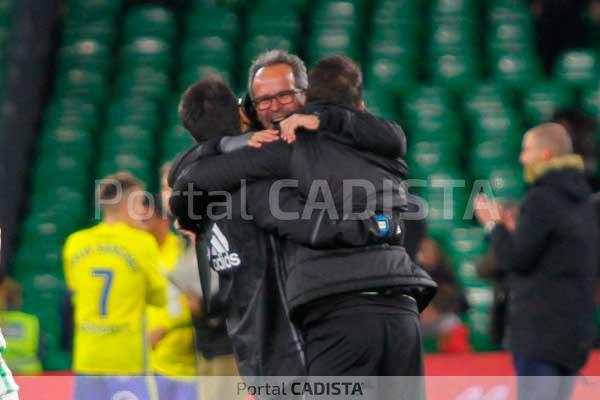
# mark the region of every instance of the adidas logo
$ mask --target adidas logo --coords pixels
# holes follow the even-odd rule
[[[216,224],[213,224],[212,233],[213,234],[210,241],[208,250],[211,266],[216,272],[220,272],[232,269],[239,266],[241,262],[238,254],[230,251],[228,240]]]

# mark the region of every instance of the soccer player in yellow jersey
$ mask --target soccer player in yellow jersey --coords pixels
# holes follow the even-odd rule
[[[75,387],[75,399],[108,399],[115,397],[146,399],[151,397],[144,377],[138,377],[148,372],[147,357],[147,331],[145,327],[145,312],[148,304],[163,306],[166,300],[165,291],[166,282],[159,269],[160,252],[156,241],[152,235],[140,229],[143,216],[143,185],[128,173],[120,173],[104,179],[98,187],[96,199],[104,215],[103,221],[94,227],[76,232],[69,236],[64,247],[64,272],[67,285],[71,292],[74,309],[74,335],[73,370],[78,375]],[[95,377],[91,375],[116,376],[130,375],[130,378],[113,378]]]
[[[150,337],[150,342],[152,346],[151,359],[152,370],[156,377],[156,382],[159,395],[159,399],[178,400],[197,399],[196,364],[192,318],[187,296],[171,283],[168,283],[166,288],[167,298],[167,304],[162,307],[149,306],[148,310]],[[186,251],[184,241],[170,230],[170,222],[166,211],[163,206],[160,194],[144,198],[144,205],[146,209],[144,224],[149,233],[153,235],[158,243],[160,251],[160,266],[164,275],[168,275],[175,267],[179,259]]]

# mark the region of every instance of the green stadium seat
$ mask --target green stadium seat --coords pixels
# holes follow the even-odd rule
[[[492,289],[488,286],[474,286],[465,288],[466,296],[471,308],[467,313],[466,321],[470,334],[470,341],[475,351],[488,351],[497,350],[491,339],[489,327],[491,323],[491,315],[490,310],[493,299]]]
[[[481,114],[488,114],[492,113],[501,114],[511,108],[511,98],[505,87],[492,83],[483,83],[476,86],[464,95],[464,108],[466,116],[472,119],[475,118],[479,118]]]
[[[584,90],[582,94],[582,105],[584,110],[594,116],[600,118],[600,83],[596,83],[596,84],[589,87]]]
[[[234,59],[234,49],[231,41],[221,36],[215,35],[207,36],[195,38],[186,42],[183,48],[182,65],[187,66],[207,64],[225,68],[230,68]]]
[[[51,127],[44,131],[37,151],[44,153],[55,154],[56,151],[88,154],[93,148],[94,141],[92,131],[70,127]]]
[[[523,103],[523,110],[528,123],[533,126],[549,120],[553,113],[559,108],[574,104],[574,94],[566,85],[555,82],[539,82],[531,86],[524,92]]]
[[[238,18],[234,12],[223,8],[214,7],[210,8],[202,8],[194,10],[187,18],[186,23],[188,38],[202,37],[216,35],[221,36],[229,40],[236,39],[239,33],[239,23]]]
[[[185,69],[179,78],[179,89],[181,93],[186,89],[192,84],[201,79],[207,78],[212,75],[217,75],[219,76],[231,85],[233,82],[233,76],[230,70],[223,68],[218,67],[211,65],[198,65],[193,67]]]
[[[327,0],[318,4],[314,11],[311,22],[314,26],[322,26],[326,25],[330,28],[354,28],[358,13],[357,4],[351,1],[343,1]]]
[[[393,27],[376,27],[371,39],[368,49],[369,61],[377,61],[378,58],[385,58],[394,60],[398,62],[410,63],[412,67],[416,69],[416,61],[419,55],[419,44],[417,36],[400,29]]]
[[[170,79],[168,74],[154,68],[148,67],[139,67],[141,68],[132,69],[125,71],[118,76],[116,93],[118,97],[124,98],[129,96],[138,97],[154,100],[162,100],[170,91]]]
[[[60,95],[67,96],[78,96],[93,101],[97,104],[104,102],[108,96],[108,90],[109,86],[106,76],[98,72],[84,69],[70,69],[58,77],[57,85],[57,91]]]
[[[492,55],[498,55],[504,53],[521,53],[534,50],[535,47],[533,38],[532,25],[528,23],[526,24],[510,21],[493,24],[488,35],[487,43]]]
[[[478,10],[476,0],[433,0],[431,7],[431,13],[434,18],[443,19],[468,18],[475,17]]]
[[[469,88],[477,82],[481,75],[481,66],[478,61],[478,58],[467,53],[448,53],[446,54],[439,54],[434,56],[430,63],[430,72],[434,83],[454,91],[463,91]]]
[[[112,59],[112,50],[106,43],[91,39],[82,39],[60,49],[59,54],[60,62],[59,70],[65,71],[69,69],[76,68],[88,69],[105,73],[109,71]]]
[[[159,37],[169,41],[174,40],[176,35],[176,24],[175,17],[170,9],[157,5],[143,5],[133,9],[125,16],[123,30],[124,38],[131,38],[143,36],[150,37]]]
[[[172,160],[180,153],[192,147],[196,143],[187,130],[177,123],[168,128],[163,137],[163,142],[161,158],[161,164]]]
[[[485,233],[483,229],[479,227],[471,227],[469,228],[456,228],[451,231],[448,246],[451,257],[454,255],[467,256],[478,256],[484,254],[487,250],[487,245],[485,237]]]
[[[375,8],[373,18],[373,22],[376,27],[389,25],[390,26],[408,25],[413,29],[418,29],[419,21],[421,15],[420,0],[383,0],[378,3]]]
[[[260,7],[253,10],[248,16],[246,22],[246,35],[250,37],[258,35],[274,35],[283,36],[292,40],[296,40],[299,36],[301,32],[301,21],[297,12],[291,8],[286,4],[281,3],[277,6],[271,5],[267,7]]]
[[[242,71],[247,71],[251,65],[252,62],[259,54],[272,49],[282,49],[292,53],[296,52],[295,42],[287,37],[278,35],[258,35],[249,39],[244,48],[243,53]]]
[[[490,21],[493,25],[497,25],[501,23],[511,23],[523,26],[530,24],[532,19],[530,11],[526,3],[524,2],[509,0],[495,0],[488,8],[487,13]]]
[[[87,168],[89,165],[89,160],[81,157],[78,153],[70,154],[64,153],[59,155],[51,153],[39,155],[36,161],[34,178],[34,187],[40,187],[41,184],[46,188],[51,180],[60,180],[60,182],[78,187],[85,184],[89,178]]]
[[[471,175],[480,178],[485,178],[498,166],[512,163],[517,165],[519,152],[518,142],[511,143],[511,140],[493,139],[478,142],[473,145],[469,155],[470,163],[469,162]]]
[[[417,81],[417,76],[416,65],[391,59],[383,58],[376,58],[373,63],[369,64],[366,71],[365,78],[366,85],[374,90],[384,90],[396,93],[403,93],[408,91],[416,85]]]
[[[124,124],[134,124],[151,131],[156,132],[160,124],[161,116],[158,103],[142,98],[127,97],[127,98],[118,99],[111,104],[108,111],[108,127],[118,126]]]
[[[107,45],[112,45],[116,39],[117,31],[117,27],[116,18],[113,16],[100,16],[96,15],[92,20],[80,20],[76,18],[72,18],[68,16],[63,27],[62,36],[62,41],[63,45],[68,46],[75,42],[86,39],[89,40],[94,40]]]
[[[169,70],[173,63],[172,50],[172,46],[167,42],[162,39],[155,37],[138,37],[127,43],[121,50],[119,62],[122,69],[143,65],[150,66],[161,69],[165,71]]]
[[[499,84],[504,85],[511,89],[520,89],[528,86],[531,82],[539,79],[542,75],[541,68],[538,58],[530,51],[519,53],[506,53],[498,55],[493,62],[493,72],[494,78]]]
[[[68,0],[68,18],[73,19],[92,19],[103,16],[110,16],[115,15],[122,10],[124,1],[120,0]]]
[[[596,84],[600,78],[600,65],[597,54],[593,51],[589,50],[569,50],[562,54],[557,61],[555,65],[555,78],[559,81],[569,85],[582,88],[591,85]]]
[[[308,65],[312,64],[323,57],[335,54],[344,54],[351,58],[356,58],[358,51],[357,44],[351,32],[343,29],[331,29],[318,30],[314,35],[309,38],[308,59]]]
[[[91,131],[96,129],[100,122],[100,116],[99,109],[94,103],[77,98],[63,97],[57,97],[52,100],[46,108],[44,118],[45,128],[48,129],[58,126],[76,128],[81,128],[87,131]]]
[[[152,178],[155,174],[151,167],[152,166],[150,160],[131,154],[126,153],[124,154],[110,155],[110,157],[104,159],[99,163],[98,168],[97,177],[101,178],[119,172],[125,171],[132,174],[147,184],[149,184],[153,181]]]
[[[449,168],[458,169],[460,155],[455,145],[441,136],[437,141],[432,140],[410,141],[411,145],[407,153],[407,160],[409,164],[411,178],[422,179],[436,172]]]
[[[433,24],[431,34],[430,49],[432,54],[455,52],[462,53],[467,52],[475,47],[475,32],[472,25],[461,23],[442,23],[438,24]]]
[[[488,175],[487,177],[496,197],[498,198],[505,199],[517,200],[522,198],[525,188],[525,184],[522,170],[513,162],[505,166],[495,166]]]

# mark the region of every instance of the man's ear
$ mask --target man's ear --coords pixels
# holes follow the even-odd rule
[[[357,108],[361,111],[365,111],[366,109],[365,103],[364,100],[362,100],[358,103]]]
[[[541,150],[541,156],[542,160],[547,161],[551,160],[554,156],[555,156],[551,150],[546,148]]]
[[[240,128],[242,132],[246,132],[249,128],[251,124],[249,117],[246,114],[243,109],[244,108],[239,107],[240,124]]]

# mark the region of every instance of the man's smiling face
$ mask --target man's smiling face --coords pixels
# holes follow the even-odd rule
[[[305,96],[303,92],[297,93],[293,92],[298,89],[295,83],[292,67],[286,64],[276,64],[261,68],[257,72],[252,83],[252,97],[255,103],[258,118],[266,129],[273,129],[276,123],[296,111],[304,105],[305,101]],[[268,105],[267,107],[261,107],[256,103],[263,99]],[[286,99],[283,102],[287,104],[282,104],[281,99]],[[290,103],[286,102],[289,97]]]

